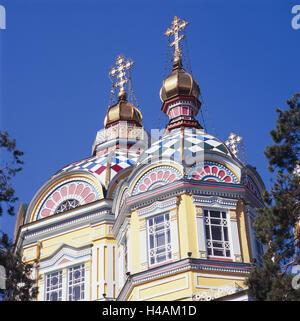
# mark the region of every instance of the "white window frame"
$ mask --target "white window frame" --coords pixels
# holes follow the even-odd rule
[[[86,274],[85,267],[85,263],[80,263],[75,265],[69,266],[67,268],[67,285],[66,283],[67,289],[67,301],[74,301],[73,298],[73,290],[76,286],[80,286],[80,299],[76,301],[84,301],[86,293],[85,294]],[[76,283],[75,284],[73,279],[74,275],[72,277],[72,281],[70,278],[71,275],[74,274],[74,269],[76,268],[79,267],[80,274],[80,281]],[[70,292],[71,290],[72,288],[72,293]],[[82,273],[83,271],[83,275],[82,277]]]
[[[152,267],[164,264],[172,260],[172,243],[171,228],[171,224],[170,211],[165,211],[167,212],[158,213],[154,215],[147,217],[147,246],[148,264]],[[165,225],[162,230],[164,233],[165,244],[157,247],[157,240],[155,237],[155,231],[153,231],[153,227],[155,226],[154,219],[160,216],[164,216],[164,220],[163,223],[158,223],[157,226]],[[157,259],[158,255],[151,252],[154,252],[164,247],[164,251],[160,253],[160,255],[165,254],[166,258],[158,263]],[[151,248],[151,236],[153,236],[153,248]],[[166,215],[168,215],[168,221],[165,220]],[[153,225],[149,225],[152,219]],[[152,258],[154,258],[154,262],[150,262]],[[169,242],[167,241],[169,236]]]
[[[47,295],[49,295],[49,298],[51,298],[51,294],[55,292],[61,293],[59,294],[58,295],[58,300],[56,301],[62,301],[63,297],[63,277],[63,273],[62,269],[47,273],[45,276],[45,301],[51,301],[53,300],[47,299]],[[54,290],[51,285],[51,279],[54,278],[54,274],[58,273],[59,283],[59,284],[57,288],[55,286]],[[49,288],[48,285],[48,280],[50,278],[49,282],[50,282]]]
[[[58,297],[58,301],[70,301],[70,287],[79,284],[82,286],[81,291],[83,291],[83,297],[81,297],[79,301],[89,300],[88,289],[88,285],[90,281],[89,275],[86,269],[86,262],[80,260],[80,262],[65,266],[60,269],[44,272],[44,281],[40,288],[41,292],[41,298],[39,299],[46,301],[50,301],[50,297],[52,292],[61,291]],[[70,270],[78,266],[81,266],[81,271],[84,271],[84,279],[78,283],[74,283],[70,284]],[[58,273],[60,279],[60,283],[58,288],[54,288],[46,285],[49,278],[56,273]],[[49,293],[49,299],[46,298]]]
[[[233,250],[231,234],[231,227],[228,210],[223,208],[217,208],[211,207],[213,208],[203,208],[203,222],[205,234],[205,243],[207,256],[208,260],[210,258],[224,260],[228,259],[231,260],[233,259]],[[207,218],[205,214],[207,210],[209,214],[209,219],[211,219],[210,212],[220,212],[220,218],[214,218],[216,219],[220,219],[222,223],[221,225],[217,224],[211,224],[211,220],[207,225]],[[213,240],[212,237],[211,225],[216,226],[221,226],[222,240]],[[221,248],[219,249],[223,251],[224,255],[214,255],[213,249],[218,249],[218,247],[214,247],[212,243],[223,243]],[[227,227],[227,233],[228,239],[226,242],[224,235],[224,227]],[[209,226],[210,236],[209,240],[206,230],[206,226]],[[225,213],[225,218],[222,217],[222,213]],[[226,255],[226,251],[229,251],[229,256]],[[208,242],[211,242],[211,246],[208,246]],[[211,254],[209,254],[209,249],[211,249]],[[228,247],[226,249],[226,243]],[[226,222],[224,225],[224,221]]]

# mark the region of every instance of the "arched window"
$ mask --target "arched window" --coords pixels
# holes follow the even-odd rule
[[[55,211],[55,214],[63,212],[77,207],[80,205],[79,201],[75,199],[68,199],[60,204]]]

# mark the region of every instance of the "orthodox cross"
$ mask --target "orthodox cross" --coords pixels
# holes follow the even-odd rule
[[[180,35],[179,37],[179,32],[185,28],[188,24],[188,22],[184,21],[185,20],[178,18],[176,15],[172,23],[172,26],[168,28],[166,32],[164,34],[167,36],[174,35],[174,40],[170,45],[172,48],[174,45],[174,61],[178,61],[180,59],[181,53],[179,46],[180,41],[184,38],[184,35]]]
[[[128,81],[128,77],[126,74],[126,70],[130,69],[134,63],[134,62],[129,59],[125,62],[125,58],[121,55],[119,55],[116,60],[116,67],[113,67],[109,73],[110,76],[114,78],[116,75],[118,80],[115,84],[115,86],[119,87],[119,95],[118,93],[119,98],[124,97],[126,97],[125,86],[124,88],[125,85]]]
[[[228,146],[235,157],[239,151],[237,147],[237,143],[240,143],[242,139],[242,137],[235,135],[237,134],[231,133],[230,134],[227,141],[225,142],[226,146]]]
[[[300,177],[300,165],[298,164],[297,164],[293,172],[294,175]]]

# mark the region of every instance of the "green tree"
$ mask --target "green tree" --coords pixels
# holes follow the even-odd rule
[[[31,300],[35,298],[37,294],[37,289],[35,286],[35,280],[31,278],[32,265],[22,262],[22,254],[9,239],[8,235],[0,231],[0,265],[4,267],[6,274],[5,289],[0,289],[0,298],[11,301],[22,300]],[[15,139],[10,139],[8,132],[0,132],[0,213],[0,217],[6,210],[9,215],[15,215],[14,203],[19,199],[15,195],[15,191],[11,184],[12,179],[22,168],[23,161],[21,159],[23,152],[17,149]]]
[[[22,168],[23,161],[21,159],[23,152],[16,149],[16,143],[15,139],[10,139],[9,135],[6,131],[2,133],[0,130],[0,217],[3,213],[3,207],[7,207],[7,213],[10,215],[14,215],[14,203],[19,199],[15,195],[15,191],[12,186],[11,180]]]
[[[29,301],[35,299],[37,295],[38,291],[36,284],[36,280],[31,277],[31,272],[33,267],[31,264],[27,264],[22,261],[22,253],[18,250],[16,250],[13,243],[11,242],[6,234],[2,233],[2,235],[0,238],[0,246],[2,250],[0,254],[0,264],[5,268],[6,272],[6,276],[5,289],[0,290],[0,296],[3,300],[8,301]]]
[[[292,286],[292,278],[291,269],[293,265],[300,264],[299,257],[299,241],[295,236],[295,224],[299,221],[300,211],[300,177],[295,170],[299,164],[300,138],[300,93],[296,93],[292,98],[287,101],[288,109],[284,111],[277,109],[278,117],[276,121],[276,128],[270,132],[274,145],[266,147],[265,154],[269,163],[269,170],[276,176],[270,191],[264,191],[263,198],[265,206],[263,209],[258,209],[259,214],[254,222],[254,227],[256,231],[256,236],[265,246],[265,251],[262,257],[262,265],[258,266],[254,264],[247,282],[249,289],[249,294],[254,300],[267,301],[283,301],[300,300],[300,290],[295,290]]]

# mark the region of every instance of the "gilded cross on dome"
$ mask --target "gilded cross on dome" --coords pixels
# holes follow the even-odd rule
[[[126,74],[126,70],[130,69],[134,63],[134,62],[129,59],[126,60],[122,55],[119,55],[116,60],[116,67],[113,67],[109,73],[110,76],[114,78],[116,76],[118,80],[115,84],[115,86],[120,87],[118,96],[119,98],[126,97],[125,85],[128,81],[128,77]]]
[[[294,175],[300,177],[300,165],[298,164],[297,164],[293,172]]]
[[[237,147],[237,143],[240,143],[242,141],[242,137],[235,135],[237,134],[231,133],[230,134],[227,141],[225,142],[226,146],[230,148],[231,152],[236,156],[239,151]]]
[[[179,18],[176,16],[175,16],[173,21],[172,22],[172,26],[168,28],[166,32],[164,34],[169,37],[170,35],[174,35],[174,40],[170,45],[172,48],[174,45],[174,62],[176,62],[180,59],[181,53],[179,46],[180,41],[184,38],[184,35],[180,35],[179,37],[179,32],[185,28],[188,24],[188,22],[184,21],[185,20]]]

